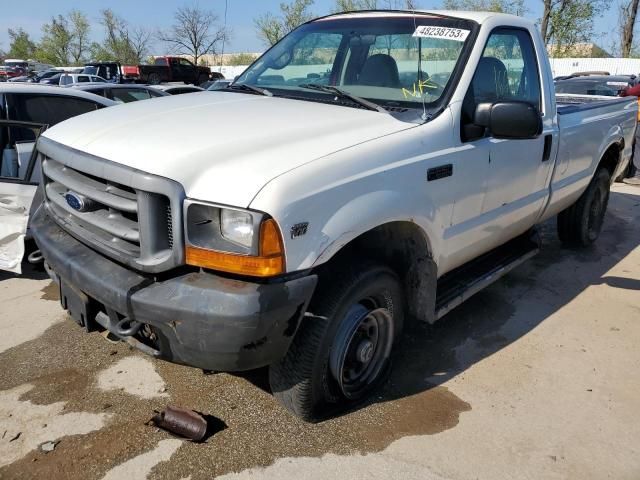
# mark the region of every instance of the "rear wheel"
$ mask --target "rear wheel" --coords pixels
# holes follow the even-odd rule
[[[592,244],[598,237],[601,231],[608,203],[611,179],[609,172],[602,168],[597,171],[588,187],[575,204],[560,213],[557,220],[558,234],[561,242],[569,246],[585,247]]]
[[[335,272],[321,280],[308,311],[285,357],[279,362],[271,366],[269,375],[272,391],[281,404],[306,421],[318,421],[331,411],[341,405],[346,406],[363,398],[383,380],[390,364],[391,353],[401,334],[404,312],[404,298],[399,280],[393,271],[384,266],[368,264],[350,271]]]
[[[148,83],[152,85],[157,85],[161,83],[161,79],[159,74],[157,73],[150,73],[148,77]]]

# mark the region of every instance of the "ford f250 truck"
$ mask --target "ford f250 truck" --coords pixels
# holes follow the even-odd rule
[[[315,421],[334,409],[361,400],[384,378],[404,325],[413,321],[435,322],[465,300],[539,251],[535,226],[556,215],[560,240],[569,246],[587,246],[597,239],[604,219],[611,182],[629,163],[638,107],[635,100],[556,96],[544,43],[532,22],[504,14],[433,11],[373,11],[325,16],[302,25],[269,50],[226,89],[192,96],[169,97],[96,112],[51,128],[39,140],[45,200],[32,219],[32,230],[52,277],[59,283],[63,307],[86,330],[103,329],[154,357],[209,370],[238,371],[268,366],[272,392],[285,407],[306,420]]]

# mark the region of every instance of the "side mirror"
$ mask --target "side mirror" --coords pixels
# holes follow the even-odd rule
[[[492,137],[500,139],[530,139],[538,137],[542,132],[542,121],[540,113],[537,108],[528,102],[516,101],[504,101],[495,103],[482,103],[477,105],[474,118],[474,124],[488,129]]]
[[[285,50],[281,55],[276,58],[270,63],[269,67],[275,70],[280,70],[289,65],[293,58],[293,54],[292,50]]]

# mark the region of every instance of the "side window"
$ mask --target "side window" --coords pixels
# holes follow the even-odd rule
[[[107,93],[103,88],[95,88],[91,89],[88,89],[84,90],[84,91],[107,98],[108,98]]]
[[[159,90],[158,90],[151,89],[147,90],[148,94],[152,97],[150,98],[155,98],[165,96],[162,91],[161,93]]]
[[[122,88],[118,89],[113,89],[112,92],[113,99],[118,102],[127,103],[135,101],[149,99],[150,95],[148,91],[141,89],[135,89]]]
[[[15,94],[10,99],[10,103],[8,111],[10,119],[15,120],[33,122],[51,126],[70,118],[81,114],[96,110],[102,106],[90,101],[79,98],[69,97],[61,95],[43,95]]]
[[[192,67],[193,65],[192,63],[185,59],[181,58],[180,61],[180,65],[183,66],[188,67]]]
[[[462,108],[462,140],[470,140],[478,137],[478,133],[472,124],[476,106],[481,103],[494,103],[500,101],[525,101],[541,109],[541,93],[536,56],[532,40],[528,32],[524,30],[499,28],[493,31],[488,40],[468,91],[465,97]]]
[[[80,83],[88,83],[90,81],[88,76],[84,76],[83,75],[79,76],[77,81]]]
[[[67,85],[73,83],[73,80],[71,76],[69,75],[62,75],[59,83],[61,85]]]

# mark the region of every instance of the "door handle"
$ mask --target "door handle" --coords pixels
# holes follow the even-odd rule
[[[427,181],[432,181],[452,176],[453,174],[453,164],[447,164],[428,169],[427,174]]]
[[[542,162],[548,161],[550,159],[552,143],[553,142],[553,138],[551,134],[549,134],[544,137],[544,148],[543,153]]]

